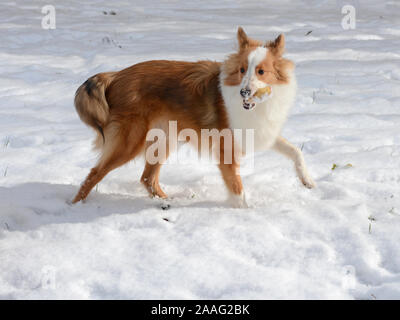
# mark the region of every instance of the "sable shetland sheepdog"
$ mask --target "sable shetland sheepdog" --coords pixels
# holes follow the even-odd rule
[[[100,73],[90,78],[78,88],[75,98],[76,109],[82,121],[96,130],[98,134],[95,143],[101,155],[97,164],[90,172],[73,201],[75,203],[86,198],[91,190],[107,173],[131,160],[149,147],[146,136],[151,128],[168,128],[168,121],[177,121],[178,132],[188,127],[199,133],[203,129],[254,129],[254,150],[274,149],[293,160],[299,179],[306,187],[311,188],[315,185],[307,171],[301,151],[279,135],[296,94],[296,82],[293,63],[283,57],[285,43],[283,34],[274,40],[266,43],[249,38],[240,26],[237,33],[238,51],[230,56],[222,63],[209,61],[187,62],[161,60],[142,62],[118,72]],[[221,160],[219,166],[221,173],[235,206],[240,207],[247,207],[240,175],[238,173],[239,162],[235,160],[230,163],[225,163]],[[151,164],[147,160],[141,180],[151,196],[167,197],[159,185],[159,174],[162,163]],[[258,90],[267,86],[271,87],[272,93],[268,100],[248,103]],[[220,143],[220,158],[224,160],[223,153],[234,152],[233,148],[227,148]]]

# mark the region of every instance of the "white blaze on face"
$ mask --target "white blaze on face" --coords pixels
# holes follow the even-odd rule
[[[241,88],[247,88],[251,90],[251,97],[257,90],[266,86],[267,84],[257,79],[256,68],[266,57],[267,53],[267,48],[259,46],[248,55],[248,68],[246,74],[242,79]]]

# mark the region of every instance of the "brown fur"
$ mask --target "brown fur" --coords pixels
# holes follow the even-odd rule
[[[104,134],[103,129],[107,123],[109,115],[109,107],[106,99],[105,98],[105,90],[114,77],[117,72],[109,72],[107,73],[101,73],[90,78],[83,83],[78,89],[75,96],[75,106],[78,114],[83,122],[97,130],[104,140]]]

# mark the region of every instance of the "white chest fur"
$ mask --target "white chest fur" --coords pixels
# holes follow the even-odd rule
[[[220,86],[228,116],[231,129],[242,129],[243,134],[245,134],[246,129],[254,129],[254,151],[261,151],[266,150],[272,147],[280,133],[287,118],[288,112],[294,101],[297,88],[296,80],[294,74],[291,75],[289,84],[285,85],[272,85],[272,96],[264,102],[257,104],[255,108],[248,110],[244,109],[243,104],[243,100],[240,94],[240,86],[228,86],[224,85],[225,74],[221,70],[220,79]],[[245,139],[243,135],[243,149],[246,154]]]

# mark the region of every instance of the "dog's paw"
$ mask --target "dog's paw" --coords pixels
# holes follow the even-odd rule
[[[311,189],[316,187],[316,183],[315,182],[310,176],[306,175],[307,176],[300,177],[300,179],[302,183],[306,188]]]
[[[244,192],[242,192],[242,193],[238,195],[234,194],[230,194],[228,201],[230,205],[234,208],[248,208],[248,206]]]

